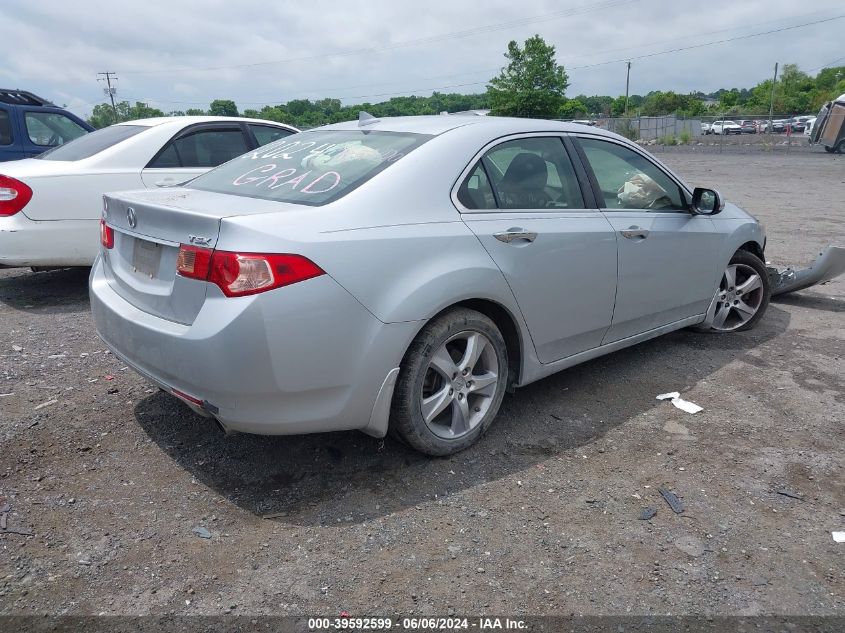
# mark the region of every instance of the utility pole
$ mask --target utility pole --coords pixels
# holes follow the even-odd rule
[[[775,92],[776,80],[777,82],[778,63],[776,63],[774,69],[774,74],[771,93],[769,118],[768,131],[770,135],[773,134],[773,104]]]
[[[116,87],[112,87],[112,77],[116,82],[117,78],[114,72],[108,71],[97,73],[98,76],[101,75],[106,79],[98,78],[98,81],[105,81],[107,85],[103,92],[108,95],[110,99],[115,121],[118,122],[118,117],[114,100],[114,96],[116,93]]]
[[[625,100],[625,115],[627,118],[628,112],[629,88],[630,75],[631,63],[629,60],[627,63],[626,87]]]

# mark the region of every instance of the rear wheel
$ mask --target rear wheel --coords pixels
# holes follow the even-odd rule
[[[717,293],[715,312],[710,329],[719,332],[731,332],[752,329],[764,314],[770,299],[770,283],[765,265],[761,260],[749,252],[741,250],[735,253],[724,273]]]
[[[443,456],[459,452],[477,441],[489,427],[498,412],[503,398],[508,377],[508,361],[506,345],[500,331],[490,318],[473,310],[458,308],[445,313],[426,325],[413,342],[403,360],[393,398],[390,423],[391,431],[412,447],[428,455]]]
[[[841,139],[843,140],[840,140],[837,146],[836,151],[840,154],[845,154],[845,139]]]

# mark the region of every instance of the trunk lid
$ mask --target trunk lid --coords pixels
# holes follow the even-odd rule
[[[173,188],[151,191],[127,192],[105,196],[106,203],[104,211],[107,224],[114,230],[114,248],[104,251],[105,272],[113,289],[128,302],[143,311],[170,320],[186,324],[192,323],[204,303],[210,284],[200,280],[186,278],[176,275],[176,262],[180,244],[191,244],[212,249],[216,246],[222,217],[279,211],[279,203],[182,188]]]

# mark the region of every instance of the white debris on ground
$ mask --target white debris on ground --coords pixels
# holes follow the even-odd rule
[[[669,392],[657,396],[656,399],[661,400],[671,400],[671,403],[676,407],[688,413],[693,414],[697,413],[703,410],[703,407],[688,401],[682,399],[679,392]]]
[[[840,531],[842,532],[833,532],[831,533],[834,541],[838,543],[845,543],[845,531]]]

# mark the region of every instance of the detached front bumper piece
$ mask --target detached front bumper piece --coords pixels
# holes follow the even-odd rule
[[[767,267],[772,288],[771,293],[774,296],[804,289],[831,280],[845,272],[845,247],[835,246],[828,246],[809,267],[798,270],[789,267],[781,271],[773,267]]]

